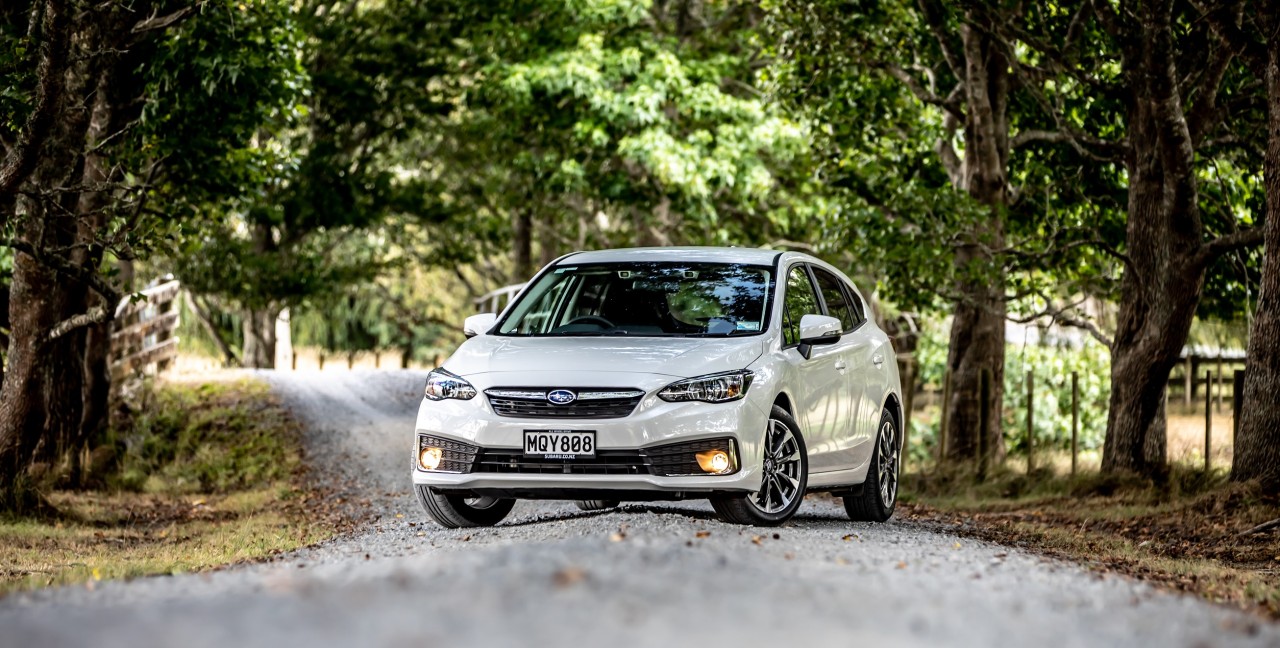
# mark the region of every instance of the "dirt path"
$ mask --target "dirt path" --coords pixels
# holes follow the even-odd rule
[[[1103,578],[1069,565],[903,523],[851,524],[831,500],[809,500],[793,523],[775,532],[716,523],[703,502],[658,506],[630,505],[615,513],[583,514],[567,503],[521,503],[506,524],[481,531],[446,531],[427,524],[408,490],[412,422],[424,375],[412,372],[297,372],[267,376],[306,426],[308,447],[318,475],[338,484],[372,519],[361,531],[277,561],[210,573],[50,590],[0,599],[0,646],[154,646],[523,645],[799,645],[815,641],[902,646],[1280,646],[1280,627],[1250,616],[1118,578]]]

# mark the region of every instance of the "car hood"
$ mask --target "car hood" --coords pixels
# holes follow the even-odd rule
[[[762,354],[763,336],[744,338],[678,338],[613,336],[609,337],[514,337],[482,335],[466,341],[444,365],[447,370],[460,376],[503,372],[600,372],[657,374],[678,377],[689,377],[745,368]]]

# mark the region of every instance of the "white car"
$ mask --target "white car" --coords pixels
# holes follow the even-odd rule
[[[708,498],[722,520],[740,524],[777,525],[792,517],[807,492],[828,491],[841,498],[851,519],[885,521],[893,514],[897,492],[902,420],[900,379],[890,339],[878,328],[856,286],[837,268],[808,255],[759,249],[670,247],[583,252],[566,255],[541,270],[501,314],[474,315],[464,323],[468,339],[443,365],[429,374],[417,420],[412,476],[417,496],[429,516],[444,527],[488,526],[503,520],[518,499],[568,499],[588,510],[610,508],[622,501]]]

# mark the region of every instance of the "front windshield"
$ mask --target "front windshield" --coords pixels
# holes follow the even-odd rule
[[[766,330],[773,276],[771,267],[719,263],[635,262],[594,264],[560,267],[543,275],[522,296],[498,326],[499,335],[544,336],[631,335],[640,336],[717,337],[758,334]]]

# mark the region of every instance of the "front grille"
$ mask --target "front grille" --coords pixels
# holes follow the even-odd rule
[[[580,457],[571,460],[525,457],[523,449],[482,449],[475,467],[475,472],[480,473],[557,474],[622,475],[651,474],[641,450],[598,450],[595,457]]]
[[[442,449],[442,458],[436,472],[470,473],[479,450],[478,446],[437,437],[419,435],[418,450],[429,447],[437,447]],[[418,467],[418,460],[416,454],[413,462],[415,467]]]
[[[554,404],[546,398],[547,388],[494,388],[486,391],[486,395],[495,412],[500,416],[526,418],[593,419],[623,418],[631,414],[644,395],[643,391],[628,389],[569,389],[575,393],[576,399],[568,404]]]
[[[652,473],[659,476],[674,476],[705,475],[706,473],[700,468],[696,458],[697,453],[715,449],[723,449],[728,451],[736,466],[736,450],[731,439],[720,438],[678,443],[649,448],[646,453],[650,461]]]

